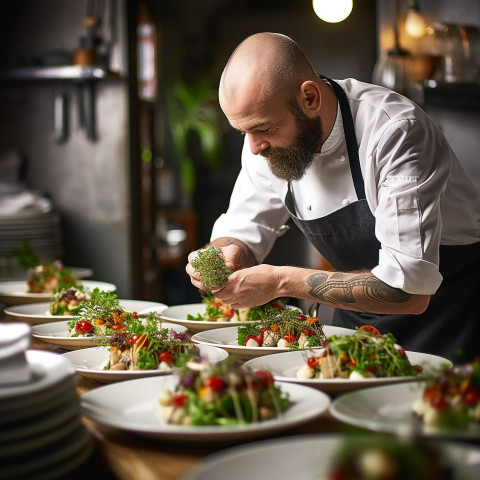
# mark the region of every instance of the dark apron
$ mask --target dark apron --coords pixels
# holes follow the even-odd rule
[[[433,296],[425,312],[419,315],[398,315],[362,313],[339,309],[334,310],[333,325],[351,328],[367,324],[374,326],[383,333],[391,332],[400,344],[407,350],[439,355],[458,363],[472,359],[480,354],[480,263],[480,242],[472,245],[458,246],[440,246],[440,271],[444,281]],[[334,89],[340,104],[352,177],[358,200],[324,217],[311,220],[302,220],[297,217],[290,184],[284,202],[294,222],[314,246],[333,267],[340,271],[371,269],[378,264],[380,244],[375,235],[375,218],[367,204],[352,115],[344,90],[335,82],[326,78]]]

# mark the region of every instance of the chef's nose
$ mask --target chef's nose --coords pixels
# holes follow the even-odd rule
[[[249,142],[250,147],[252,154],[256,155],[260,154],[263,150],[269,146],[269,143],[264,139],[258,135],[254,134],[247,134]]]

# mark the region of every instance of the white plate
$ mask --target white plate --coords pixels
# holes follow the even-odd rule
[[[92,348],[82,349],[68,352],[63,354],[70,362],[80,376],[93,379],[103,383],[107,383],[137,378],[165,375],[171,373],[153,369],[149,370],[105,371],[100,368],[109,357],[109,347],[94,347]],[[218,363],[224,360],[228,357],[228,353],[219,348],[202,345],[198,345],[200,355],[207,357],[210,363]]]
[[[197,333],[192,336],[192,341],[201,344],[216,346],[224,349],[231,354],[244,359],[249,359],[255,357],[289,351],[288,347],[247,347],[242,345],[238,345],[237,336],[237,327],[230,327],[211,330],[204,332]],[[340,336],[351,335],[355,331],[350,329],[328,325],[324,325],[323,330],[326,336],[336,335]]]
[[[98,341],[99,337],[68,337],[68,321],[62,321],[32,326],[32,336],[38,340],[51,344],[59,346],[67,350],[74,350],[87,347],[98,346]],[[184,327],[174,324],[162,323],[163,328],[170,328],[179,333],[184,333],[187,329]]]
[[[0,389],[0,401],[3,408],[6,402],[11,399],[17,399],[25,397],[30,398],[45,390],[49,390],[54,386],[64,381],[74,373],[74,369],[68,361],[57,354],[38,350],[26,350],[26,359],[32,375],[32,380],[24,384],[12,386],[2,386]]]
[[[450,438],[466,440],[480,438],[480,427],[475,431],[465,430],[450,432],[445,432],[433,427],[425,427],[418,418],[412,413],[411,408],[415,400],[421,398],[425,381],[414,381],[406,383],[369,388],[343,394],[334,401],[330,408],[331,414],[340,421],[363,428],[376,431],[400,434]]]
[[[38,303],[33,303],[20,305],[16,305],[8,307],[4,310],[4,314],[32,325],[55,322],[61,320],[71,320],[76,316],[70,315],[55,316],[46,314],[52,302],[40,302]],[[144,309],[149,308],[154,308],[160,311],[168,306],[162,303],[136,300],[119,299],[119,303],[127,312],[139,312]]]
[[[259,441],[229,448],[218,453],[205,457],[183,480],[238,480],[251,479],[274,480],[284,479],[307,480],[326,478],[338,448],[342,445],[344,434],[334,434],[326,435],[312,434]],[[465,480],[477,480],[480,466],[480,449],[476,446],[455,444],[451,442],[437,443],[443,456],[448,458],[453,466],[455,473],[455,478],[461,478]]]
[[[265,369],[271,371],[277,381],[281,381],[297,383],[312,387],[317,388],[333,396],[352,390],[369,387],[402,382],[418,379],[426,375],[430,372],[437,372],[441,369],[442,365],[453,366],[450,361],[441,357],[421,353],[406,351],[407,355],[412,365],[421,365],[424,371],[418,376],[413,377],[409,376],[397,377],[368,378],[357,380],[342,379],[338,378],[334,379],[300,379],[296,377],[297,371],[306,364],[306,359],[316,353],[314,351],[303,351],[292,351],[254,358],[245,362],[244,367],[255,369]]]
[[[257,321],[227,321],[229,322],[215,321],[187,320],[189,314],[195,317],[199,314],[204,315],[206,311],[206,304],[202,303],[195,304],[189,304],[170,306],[161,312],[161,316],[164,320],[182,325],[188,328],[189,330],[197,332],[213,329],[252,324],[257,323]],[[150,309],[145,310],[139,314],[148,313]]]
[[[304,386],[279,382],[278,386],[289,395],[292,405],[280,418],[245,425],[183,426],[166,424],[161,420],[162,408],[158,402],[158,394],[164,390],[175,388],[177,377],[172,374],[160,377],[151,377],[115,383],[97,388],[86,393],[81,398],[82,411],[87,417],[103,425],[157,439],[178,442],[215,443],[234,440],[243,440],[272,434],[312,420],[322,415],[328,408],[330,398],[322,392]]]
[[[16,305],[28,303],[44,302],[52,299],[53,293],[26,293],[27,287],[26,281],[6,281],[4,282],[0,282],[0,303],[3,303],[7,305]],[[116,291],[116,287],[113,283],[94,281],[82,280],[82,283],[85,288],[91,291],[96,288],[105,291]]]
[[[80,279],[88,278],[93,275],[93,270],[89,268],[79,267],[68,267],[71,271],[73,275]],[[16,280],[26,282],[27,273],[25,272],[20,275],[18,273],[12,276],[0,277],[0,281],[6,281],[10,282]]]

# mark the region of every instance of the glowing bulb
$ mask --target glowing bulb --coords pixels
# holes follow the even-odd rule
[[[353,0],[313,0],[313,8],[315,12],[318,17],[326,22],[333,23],[337,23],[342,21],[347,18],[350,14],[352,10],[353,6]]]
[[[426,26],[425,22],[423,18],[418,11],[408,8],[406,12],[405,23],[405,29],[406,33],[412,37],[417,38],[422,37],[426,32]]]

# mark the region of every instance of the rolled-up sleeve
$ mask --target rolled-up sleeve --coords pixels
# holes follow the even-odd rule
[[[282,235],[287,229],[285,225],[290,217],[279,195],[278,189],[273,186],[271,177],[268,173],[268,165],[263,157],[252,155],[246,141],[243,148],[242,157],[242,168],[235,184],[227,211],[216,220],[211,233],[211,240],[221,237],[233,237],[245,243],[251,250],[257,261],[261,263],[269,253],[278,237]]]
[[[447,145],[442,148],[443,139],[417,121],[404,120],[396,123],[388,128],[381,137],[376,153],[378,169],[376,175],[380,185],[376,193],[376,235],[381,244],[378,266],[372,269],[372,273],[387,284],[413,294],[434,294],[443,280],[438,267],[442,228],[441,208],[442,194],[448,178],[450,159],[450,151]]]

